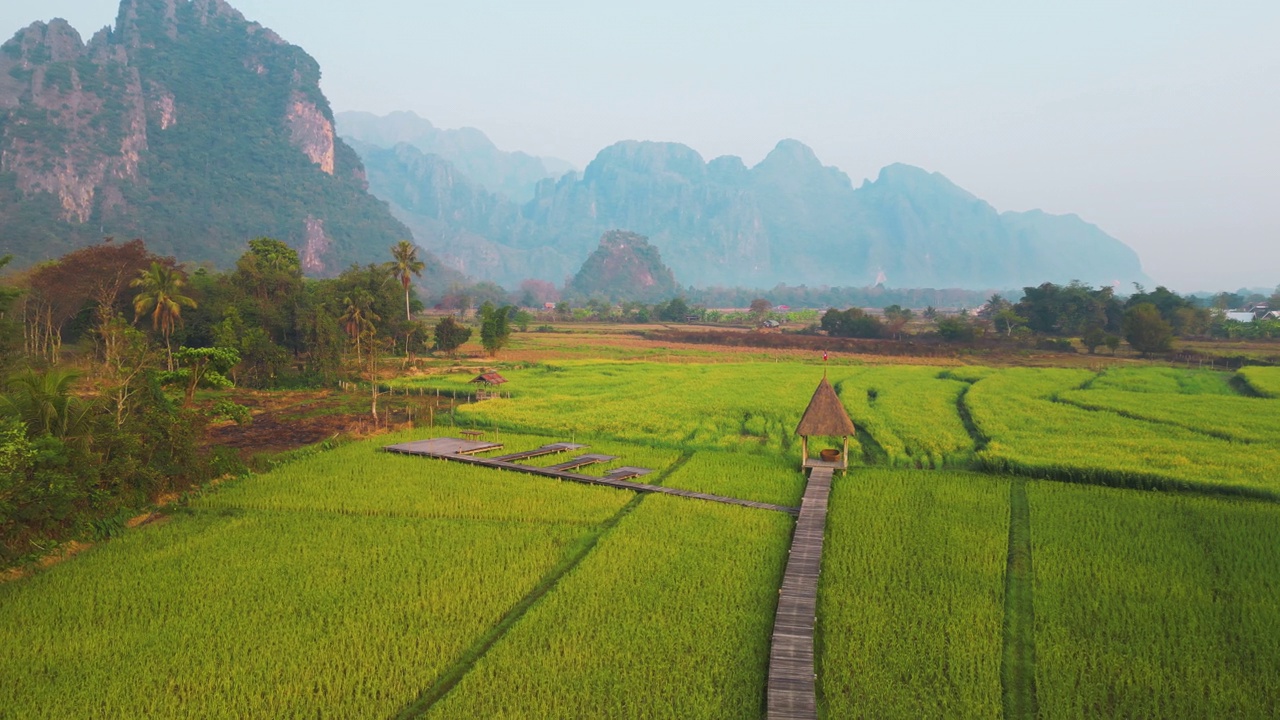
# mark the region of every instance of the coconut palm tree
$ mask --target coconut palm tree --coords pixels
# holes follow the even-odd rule
[[[373,298],[364,289],[357,289],[354,293],[343,298],[344,311],[339,320],[345,333],[356,343],[357,361],[362,357],[361,346],[361,340],[364,335],[376,332],[375,321],[381,321],[380,316],[371,308]]]
[[[196,301],[181,292],[186,283],[185,276],[180,269],[153,261],[148,269],[141,270],[138,277],[131,282],[131,286],[141,290],[134,298],[135,322],[144,315],[150,315],[154,329],[158,329],[164,337],[166,345],[168,369],[173,371],[173,363],[170,339],[173,329],[182,324],[181,307],[196,308]]]
[[[402,240],[392,247],[393,260],[387,266],[391,273],[400,280],[404,292],[405,300],[406,320],[411,321],[409,298],[409,291],[411,283],[411,276],[421,276],[425,263],[417,258],[418,247],[409,241]]]

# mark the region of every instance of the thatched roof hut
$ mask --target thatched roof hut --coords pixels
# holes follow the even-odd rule
[[[826,436],[837,437],[856,434],[855,428],[842,403],[832,387],[824,376],[816,389],[804,414],[796,430],[796,434],[802,436]]]
[[[499,385],[508,382],[506,379],[497,372],[485,372],[468,382],[473,383],[480,383],[491,386]]]
[[[855,427],[838,396],[824,375],[813,395],[808,406],[797,427],[796,432],[802,439],[802,468],[827,467],[842,469],[847,469],[849,445],[848,437],[856,433]],[[809,436],[843,437],[843,454],[833,449],[823,453],[832,453],[831,457],[824,456],[821,461],[809,458],[808,441]]]

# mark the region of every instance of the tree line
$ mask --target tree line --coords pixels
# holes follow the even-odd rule
[[[1114,352],[1123,340],[1143,355],[1168,352],[1175,337],[1187,338],[1215,335],[1225,320],[1190,296],[1181,296],[1162,286],[1150,291],[1136,284],[1134,293],[1121,299],[1111,287],[1094,288],[1074,281],[1066,285],[1047,283],[1023,289],[1023,297],[1014,303],[995,293],[977,311],[943,314],[928,306],[922,313],[943,340],[965,342],[989,335],[1005,338],[1041,338],[1048,347],[1074,348],[1067,338],[1079,338],[1090,354],[1105,346]],[[832,336],[868,338],[899,337],[914,317],[914,311],[892,304],[878,317],[857,308],[827,310],[817,328]]]
[[[412,294],[412,282],[425,268],[411,242],[397,243],[384,264],[354,265],[334,278],[304,279],[297,252],[278,240],[256,237],[229,271],[183,267],[174,258],[152,254],[141,240],[98,243],[6,277],[0,288],[0,568],[44,554],[63,538],[107,536],[121,529],[129,513],[149,502],[179,494],[207,480],[241,467],[233,453],[203,446],[207,424],[220,419],[248,420],[248,410],[228,401],[196,404],[198,388],[237,385],[254,388],[314,387],[362,377],[371,378],[371,410],[376,412],[378,362],[390,354],[429,352],[440,340],[451,350],[467,340],[471,330],[449,318],[432,326],[413,317],[422,304]],[[508,339],[514,308],[485,306],[480,327],[487,348],[496,353]]]

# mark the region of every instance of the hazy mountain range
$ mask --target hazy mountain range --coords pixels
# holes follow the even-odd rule
[[[519,202],[526,202],[533,198],[536,185],[545,178],[559,176],[574,169],[570,163],[555,158],[535,157],[522,152],[506,152],[499,150],[483,132],[475,128],[441,129],[412,112],[401,111],[382,116],[364,112],[342,112],[335,115],[337,131],[341,136],[365,145],[390,148],[400,143],[406,143],[427,154],[436,155],[448,161],[469,179],[491,191]]]
[[[477,151],[463,155],[424,151],[424,143],[386,143],[399,136],[378,127],[403,124],[403,115],[379,119],[361,115],[361,133],[350,141],[366,162],[371,191],[388,202],[421,244],[464,273],[513,287],[527,277],[561,282],[575,273],[604,231],[623,229],[645,235],[658,248],[682,285],[768,287],[776,283],[845,286],[1004,288],[1077,279],[1093,284],[1147,282],[1136,254],[1124,244],[1074,215],[1056,216],[1039,211],[1001,213],[940,175],[902,164],[884,168],[877,179],[855,188],[846,174],[821,163],[808,146],[786,139],[753,168],[732,155],[705,161],[695,150],[681,144],[626,141],[604,148],[582,173],[567,173],[554,180],[548,168],[527,203],[493,190],[502,180],[477,181],[462,167],[497,167],[501,153],[488,142],[472,142]]]
[[[607,147],[579,174],[560,161],[500,150],[477,129],[443,130],[411,114],[344,113],[337,123],[319,86],[320,67],[309,55],[219,0],[123,0],[115,26],[99,31],[86,43],[64,20],[32,24],[0,47],[0,249],[26,265],[111,236],[145,239],[152,250],[229,267],[251,237],[273,236],[297,247],[310,274],[335,274],[351,263],[386,261],[391,244],[410,235],[428,251],[428,287],[470,276],[514,287],[529,277],[562,284],[577,273],[605,233],[618,229],[646,236],[682,285],[761,287],[788,285],[995,288],[1078,279],[1094,284],[1147,280],[1132,249],[1079,218],[1041,213],[1002,213],[935,173],[895,164],[859,187],[796,140],[784,140],[753,168],[734,156],[705,159],[681,144],[625,141]]]

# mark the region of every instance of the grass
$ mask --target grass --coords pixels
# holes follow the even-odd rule
[[[1004,578],[1009,532],[1008,482],[973,474],[867,469],[836,478],[831,495],[818,610],[820,640],[818,670],[822,706],[826,717],[918,718],[923,717],[995,717],[1001,713],[1002,619],[1004,615]]]
[[[1031,505],[1035,564],[1037,682],[1040,716],[1047,718],[1138,717],[1203,717],[1272,718],[1280,714],[1280,608],[1275,601],[1276,579],[1280,574],[1275,548],[1280,546],[1280,507],[1267,503],[1199,498],[1035,482],[1027,489]]]
[[[104,718],[314,717],[359,718],[389,715],[433,678],[478,635],[492,625],[558,561],[583,530],[563,525],[321,515],[293,512],[242,512],[227,510],[183,514],[162,526],[130,534],[20,583],[0,585],[0,625],[7,629],[0,650],[0,714],[17,718],[99,717]]]
[[[514,627],[426,717],[513,717],[710,718],[762,716],[770,634],[792,521],[787,515],[650,495],[610,533],[586,559]]]

